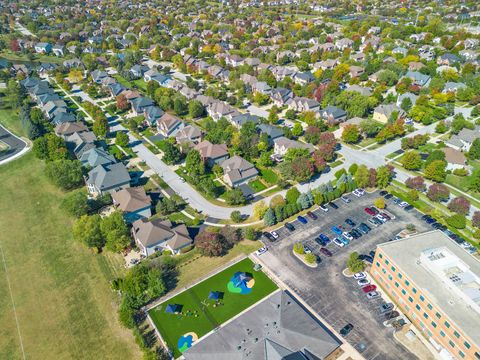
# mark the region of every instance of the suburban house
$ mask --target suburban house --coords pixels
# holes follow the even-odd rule
[[[99,70],[93,70],[91,74],[92,79],[95,83],[100,84],[102,83],[104,79],[108,77],[108,75],[105,71]]]
[[[84,123],[80,122],[65,122],[67,123],[62,123],[56,126],[55,129],[55,134],[65,140],[67,137],[75,133],[79,133],[88,131],[88,128]]]
[[[176,139],[177,143],[182,144],[197,144],[201,141],[202,137],[202,131],[197,126],[193,125],[188,125],[178,130],[176,135]]]
[[[83,152],[79,159],[84,167],[94,168],[99,165],[107,165],[115,163],[116,161],[115,157],[102,148],[96,147]]]
[[[456,92],[460,89],[464,89],[468,87],[463,83],[459,82],[446,82],[443,90],[442,91],[443,93],[447,93],[451,92],[455,93]]]
[[[119,209],[122,210],[124,219],[128,223],[133,223],[133,222],[143,218],[148,218],[152,216],[151,208],[152,208],[151,198],[146,193],[143,187],[132,187],[116,191],[111,194],[114,206]]]
[[[34,48],[36,53],[45,54],[47,54],[51,52],[52,50],[52,44],[44,42],[40,42],[36,44]]]
[[[51,122],[53,125],[57,125],[68,122],[75,122],[76,120],[76,118],[74,114],[73,113],[63,112],[61,111],[57,113],[51,121]]]
[[[335,106],[327,106],[327,107],[319,111],[322,118],[328,122],[330,124],[335,124],[340,123],[346,120],[347,116],[347,113],[343,110]]]
[[[52,49],[53,53],[57,56],[64,56],[65,52],[65,46],[58,44],[52,47]]]
[[[153,254],[158,251],[169,251],[175,254],[179,254],[182,248],[186,247],[192,244],[193,240],[189,236],[188,231],[185,224],[180,224],[174,227],[169,220],[156,219],[149,221],[144,218],[134,221],[132,227],[132,234],[135,242],[143,255],[148,256]]]
[[[143,77],[146,72],[150,70],[149,69],[147,66],[143,65],[135,65],[131,67],[129,71],[132,75],[134,77],[138,79]]]
[[[185,126],[185,123],[181,121],[181,119],[175,116],[168,113],[164,113],[157,121],[157,129],[159,133],[165,137],[174,136],[179,130]]]
[[[87,188],[89,193],[94,196],[119,190],[130,187],[130,176],[125,166],[121,163],[112,163],[114,164],[103,165],[99,165],[91,170],[86,177]]]
[[[236,155],[226,160],[221,163],[221,167],[223,168],[224,172],[223,180],[231,187],[235,187],[245,183],[251,179],[255,178],[259,174],[255,166],[243,158]]]
[[[371,88],[367,87],[363,87],[356,84],[350,86],[345,90],[347,91],[351,91],[356,92],[364,96],[368,97],[372,95],[372,93]]]
[[[405,77],[409,78],[413,81],[412,82],[413,85],[417,85],[421,87],[425,87],[428,86],[431,80],[431,77],[427,75],[421,73],[417,71],[408,71],[405,75]]]
[[[165,114],[163,110],[157,106],[150,106],[146,108],[145,107],[144,112],[145,124],[149,126],[153,126],[157,125],[157,121]]]
[[[295,148],[304,149],[308,149],[312,154],[316,148],[312,144],[304,143],[286,138],[286,137],[282,136],[273,140],[274,144],[274,155],[278,158],[282,158],[286,154],[289,149]]]
[[[225,144],[213,144],[207,140],[204,140],[196,145],[194,148],[195,150],[199,151],[200,155],[204,162],[206,162],[209,166],[213,166],[215,164],[220,164],[229,157],[228,149]]]
[[[364,74],[365,69],[363,67],[357,66],[350,66],[349,72],[352,79],[353,78],[359,77]]]
[[[469,151],[470,148],[473,142],[476,138],[480,138],[480,127],[476,126],[475,129],[469,129],[465,128],[461,130],[458,134],[454,135],[448,140],[444,143],[448,146],[454,149],[465,152]]]
[[[208,106],[207,107],[207,113],[217,122],[220,118],[225,117],[231,114],[238,113],[238,112],[235,108],[224,102],[220,101],[214,101],[213,103]]]
[[[304,112],[311,111],[316,112],[320,109],[320,105],[316,100],[308,98],[302,97],[294,97],[290,99],[287,102],[288,107],[298,112]]]
[[[233,116],[228,116],[228,119],[235,127],[240,128],[246,123],[248,122],[252,122],[256,124],[260,123],[260,119],[258,116],[247,113],[242,114],[238,114]]]
[[[269,124],[265,124],[261,123],[257,127],[261,134],[266,134],[268,137],[270,145],[272,145],[274,140],[284,135],[283,130],[275,126]]]
[[[400,107],[393,103],[389,104],[381,104],[374,108],[373,119],[380,122],[385,123],[387,123],[394,112],[396,111],[398,115],[397,118],[401,117],[399,118],[405,117],[406,113]]]
[[[253,83],[251,87],[253,93],[260,93],[264,95],[268,95],[270,94],[272,90],[271,88],[266,82],[262,81],[258,81],[254,83]]]
[[[278,87],[280,88],[276,88],[272,89],[270,96],[274,104],[280,107],[284,106],[287,102],[288,100],[292,99],[294,95],[292,91],[288,89]]]
[[[447,147],[446,147],[441,150],[445,153],[445,159],[447,163],[447,168],[445,169],[452,171],[456,169],[463,168],[467,167],[467,160],[464,154],[459,150],[453,148]]]
[[[152,99],[145,97],[137,97],[137,98],[130,100],[133,112],[136,116],[143,115],[146,108],[150,107],[155,105]]]
[[[397,99],[396,104],[399,108],[404,100],[404,99],[409,98],[411,102],[412,106],[415,105],[418,98],[418,96],[412,93],[408,92],[405,93],[401,94],[400,94]]]
[[[84,152],[96,147],[95,143],[97,139],[94,133],[90,131],[82,131],[80,132],[76,132],[72,134],[65,138],[65,142],[68,150],[75,155],[76,159],[80,159]]]
[[[67,106],[64,100],[56,100],[52,101],[48,101],[42,108],[42,110],[45,115],[48,119],[52,119],[57,115],[61,113],[65,113],[69,110],[67,110]]]

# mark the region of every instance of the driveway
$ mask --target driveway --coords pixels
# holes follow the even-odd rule
[[[27,143],[23,140],[10,132],[7,129],[0,125],[0,141],[6,144],[9,148],[2,152],[0,152],[0,164],[5,163],[19,156],[28,150]]]
[[[361,221],[367,223],[368,215],[362,210],[367,206],[371,206],[374,199],[378,197],[378,192],[359,198],[350,197],[352,201],[349,205],[337,200],[338,209],[330,209],[327,213],[316,209],[317,220],[308,220],[308,224],[303,225],[296,221],[292,223],[297,230],[289,233],[284,227],[278,230],[280,237],[274,244],[266,241],[269,251],[259,257],[260,262],[291,288],[324,319],[338,331],[348,323],[354,324],[354,329],[345,339],[367,359],[392,360],[417,358],[393,338],[393,330],[382,325],[384,318],[380,313],[379,307],[385,300],[380,299],[368,300],[354,279],[345,277],[342,272],[346,267],[346,262],[350,254],[355,250],[360,254],[366,254],[375,249],[377,244],[388,241],[404,228],[409,223],[415,224],[419,232],[432,229],[420,220],[420,214],[414,210],[407,212],[390,202],[388,208],[397,218],[376,228],[341,249],[332,243],[325,246],[334,254],[330,259],[319,252],[320,246],[313,240],[320,232],[332,239],[334,235],[331,230],[332,225],[341,225],[349,229],[350,227],[342,222],[348,217],[358,225]],[[301,242],[309,246],[315,254],[320,256],[321,261],[318,268],[313,269],[306,266],[292,254],[293,243]]]

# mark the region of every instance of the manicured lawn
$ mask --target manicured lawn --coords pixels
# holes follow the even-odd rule
[[[130,331],[123,328],[118,321],[117,310],[118,296],[111,290],[109,282],[123,273],[122,259],[118,255],[106,254],[94,254],[73,240],[71,234],[72,219],[61,211],[58,204],[65,195],[48,182],[43,173],[44,164],[30,153],[0,168],[0,180],[2,187],[0,194],[0,230],[0,245],[5,259],[11,290],[8,285],[3,260],[0,256],[0,359],[22,359],[16,323],[10,296],[14,299],[26,359],[139,359],[141,355]]]
[[[259,179],[257,179],[253,181],[247,184],[256,192],[258,192],[263,190],[267,188],[266,187]]]
[[[273,170],[265,168],[261,169],[260,170],[260,174],[263,179],[264,180],[269,184],[273,185],[277,183],[278,181],[278,176]]]
[[[253,262],[247,258],[170,299],[148,312],[170,349],[174,351],[174,356],[179,357],[181,353],[178,347],[178,342],[182,335],[193,332],[200,338],[207,333],[228,320],[277,289],[276,285],[261,271],[257,272],[253,270]],[[233,275],[238,272],[244,272],[253,275],[254,284],[249,294],[231,293],[227,287]],[[207,299],[211,291],[217,291],[223,293],[223,299],[214,307],[215,301]],[[177,314],[167,313],[165,308],[170,304],[181,305],[181,313]]]
[[[26,134],[22,126],[19,118],[18,111],[11,109],[7,109],[3,108],[1,109],[0,110],[0,124],[4,125],[7,129],[11,131],[15,134],[21,136],[26,136]]]
[[[119,74],[112,75],[119,83],[128,88],[133,88],[133,84]]]

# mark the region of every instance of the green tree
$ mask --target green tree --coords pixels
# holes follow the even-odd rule
[[[350,271],[350,272],[355,273],[363,271],[366,267],[364,262],[363,261],[359,259],[359,256],[357,252],[352,252],[349,257],[347,261],[347,266]]]
[[[468,152],[468,157],[471,159],[480,159],[480,138],[476,138],[472,143],[472,144]]]
[[[75,191],[67,194],[62,200],[60,207],[70,215],[78,218],[84,215],[88,214],[90,209],[87,196],[83,191]]]
[[[386,205],[385,202],[384,198],[382,197],[380,197],[374,200],[374,205],[379,209],[384,209]]]
[[[83,183],[83,177],[81,165],[78,160],[70,161],[72,160],[56,160],[46,164],[45,170],[47,178],[55,185],[65,190],[70,190],[79,186]]]
[[[205,166],[200,154],[197,150],[193,149],[191,150],[190,150],[186,157],[185,162],[185,169],[187,170],[188,174],[192,176],[199,175],[203,175],[205,172]]]
[[[367,186],[369,182],[370,174],[369,169],[363,164],[359,166],[355,174],[355,180],[358,186],[362,188]]]
[[[300,195],[300,194],[299,190],[295,187],[292,187],[287,191],[285,196],[286,198],[287,203],[295,204],[297,201]]]
[[[236,210],[230,214],[230,216],[231,220],[236,223],[239,223],[243,221],[243,217],[240,211]]]
[[[408,170],[417,170],[421,168],[422,164],[422,160],[420,154],[416,151],[407,151],[403,156],[400,161],[404,168]]]
[[[246,203],[246,199],[242,192],[240,188],[237,188],[230,190],[225,193],[225,201],[230,205],[242,205]]]
[[[115,144],[116,144],[122,147],[126,147],[127,146],[129,142],[129,138],[127,134],[126,133],[122,131],[118,131],[116,134],[115,140]]]
[[[454,214],[446,219],[448,225],[449,225],[457,229],[464,229],[466,226],[466,218],[464,215],[458,214]]]
[[[304,258],[305,262],[307,262],[309,264],[315,264],[317,260],[316,255],[312,253],[308,253],[310,254],[305,254]]]
[[[103,235],[100,228],[101,224],[101,218],[98,214],[90,216],[84,215],[76,220],[72,228],[72,231],[74,239],[84,244],[90,248],[94,248],[98,251],[104,246],[105,242]]]
[[[388,166],[382,165],[384,166],[380,166],[377,170],[377,178],[376,176],[377,182],[377,187],[381,189],[383,189],[387,187],[390,183],[393,177],[393,171],[390,170]]]
[[[342,136],[342,140],[347,143],[355,143],[359,141],[360,135],[359,128],[355,125],[351,124],[353,125],[346,125],[343,129]]]
[[[301,255],[305,253],[304,251],[304,247],[303,243],[299,242],[298,242],[294,244],[293,251],[296,253]]]
[[[264,215],[263,219],[266,226],[271,226],[275,225],[277,221],[276,218],[274,210],[272,208],[268,208]]]
[[[295,123],[292,129],[292,135],[297,136],[295,137],[301,136],[303,132],[303,128],[300,123]]]
[[[94,121],[93,128],[93,132],[94,132],[96,136],[105,138],[107,135],[109,131],[109,125],[107,119],[104,117],[100,117]]]
[[[442,182],[445,181],[446,177],[446,162],[441,160],[436,160],[427,165],[424,172],[425,178],[438,182]]]
[[[131,242],[129,235],[128,229],[123,217],[123,213],[121,211],[117,210],[107,217],[103,218],[101,222],[100,227],[102,235],[105,240],[105,248],[110,251],[115,252],[119,252],[126,248]]]
[[[203,106],[201,102],[197,100],[194,100],[190,102],[188,106],[189,116],[192,118],[197,118],[203,116],[205,111]]]
[[[165,141],[163,150],[164,154],[162,158],[167,164],[173,164],[177,163],[182,159],[182,155],[179,149],[174,145],[168,141]]]

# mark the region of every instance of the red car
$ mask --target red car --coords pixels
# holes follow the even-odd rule
[[[328,257],[331,257],[332,255],[332,254],[329,250],[324,247],[321,247],[320,252]]]
[[[363,210],[369,215],[374,216],[375,214],[375,213],[371,208],[367,207]]]
[[[362,286],[362,291],[365,293],[370,293],[368,292],[375,291],[376,289],[376,285],[370,284],[368,285],[367,285],[363,287]]]

